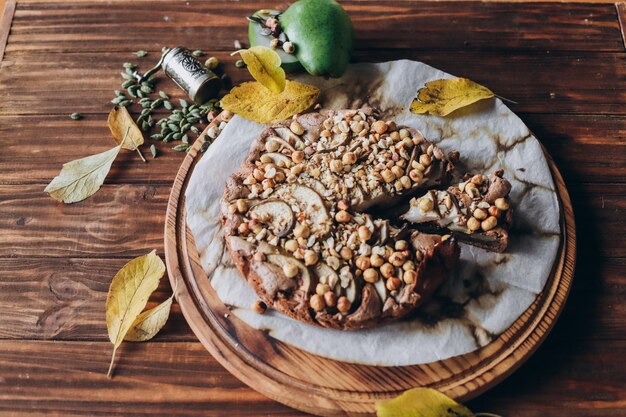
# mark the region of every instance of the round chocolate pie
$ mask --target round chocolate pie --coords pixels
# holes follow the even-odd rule
[[[392,121],[379,120],[369,109],[309,113],[267,128],[253,144],[249,156],[227,183],[222,208],[226,242],[235,264],[263,301],[269,306],[295,319],[326,327],[345,329],[370,327],[387,320],[395,320],[409,313],[429,298],[456,265],[459,255],[456,239],[447,233],[428,234],[393,224],[381,214],[409,196],[420,194],[434,187],[444,187],[449,184],[458,153],[446,154],[416,130],[398,126]]]

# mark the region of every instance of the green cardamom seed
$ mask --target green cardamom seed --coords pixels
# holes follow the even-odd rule
[[[78,113],[73,113],[69,115],[70,118],[74,120],[80,120],[84,118],[84,116],[82,114]]]
[[[150,149],[151,154],[153,158],[156,158],[158,153],[157,152],[156,146],[153,144],[151,144]]]
[[[186,100],[182,99],[180,99],[179,102],[181,106],[181,107],[186,108],[188,107],[188,102]]]
[[[191,53],[196,57],[201,57],[205,55],[206,55],[203,51],[199,50],[195,50]]]
[[[169,101],[164,101],[164,107],[169,110],[173,110],[174,107],[173,106],[171,102]]]
[[[134,54],[139,57],[145,57],[148,53],[147,51],[143,50],[139,50],[134,53]]]
[[[174,146],[172,149],[175,151],[186,151],[188,149],[189,145],[185,144],[181,144]]]

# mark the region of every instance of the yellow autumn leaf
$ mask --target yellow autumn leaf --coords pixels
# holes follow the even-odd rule
[[[52,198],[65,203],[73,203],[81,201],[92,195],[100,189],[109,171],[114,160],[120,152],[121,146],[118,145],[110,150],[97,154],[65,163],[59,175],[54,178],[46,187],[44,191],[48,193]]]
[[[122,149],[133,150],[144,143],[144,137],[139,128],[126,108],[127,107],[114,107],[109,114],[107,122],[110,130],[117,144],[122,144]],[[127,131],[129,136],[124,140]]]
[[[221,101],[221,107],[245,118],[260,123],[272,123],[284,120],[307,109],[314,104],[320,93],[318,88],[310,85],[287,80],[285,88],[281,93],[271,93],[258,82],[247,82],[233,88]]]
[[[280,93],[285,89],[286,83],[286,79],[285,72],[281,66],[281,58],[275,51],[267,47],[261,46],[255,46],[245,50],[240,50],[236,52],[240,54],[248,69],[253,78],[274,93]]]
[[[124,339],[125,341],[140,342],[150,340],[161,330],[168,320],[173,299],[173,295],[157,306],[142,313],[136,318]]]
[[[446,116],[458,109],[469,105],[481,100],[493,97],[494,93],[485,87],[468,79],[462,78],[452,78],[431,81],[424,84],[426,86],[418,90],[417,98],[413,100],[410,106],[410,112],[417,114],[428,114],[440,116]]]
[[[473,417],[474,415],[468,408],[458,403],[444,394],[436,390],[429,388],[415,388],[407,391],[392,400],[376,403],[377,417]]]
[[[125,107],[114,107],[109,114],[107,122],[110,130],[115,140],[124,149],[131,150],[136,150],[144,163],[146,161],[138,147],[144,143],[143,134]]]
[[[131,327],[144,308],[150,296],[158,286],[159,282],[165,271],[165,265],[154,249],[151,253],[131,260],[117,272],[111,283],[106,302],[106,320],[109,337],[114,346],[109,370],[107,376],[111,375],[116,352]]]

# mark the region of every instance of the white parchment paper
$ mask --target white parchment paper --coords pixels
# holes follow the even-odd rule
[[[186,193],[187,222],[193,234],[207,277],[224,303],[233,307],[233,312],[252,327],[267,330],[275,338],[309,352],[336,360],[377,365],[394,366],[427,363],[470,352],[487,344],[512,324],[530,305],[544,286],[552,268],[560,241],[559,208],[553,180],[539,143],[520,119],[498,99],[486,100],[461,110],[446,118],[414,115],[407,110],[418,89],[424,82],[452,76],[420,62],[403,60],[376,64],[353,64],[342,78],[328,80],[307,76],[298,77],[299,81],[317,85],[322,90],[321,103],[326,108],[357,108],[365,104],[378,108],[389,118],[393,117],[398,124],[417,128],[446,152],[455,149],[461,153],[461,162],[472,172],[489,173],[498,168],[505,169],[505,176],[512,184],[511,198],[515,225],[509,249],[503,254],[496,254],[466,245],[462,246],[461,264],[456,275],[443,285],[434,299],[422,308],[418,317],[412,320],[382,325],[374,329],[351,331],[324,329],[298,322],[274,311],[261,315],[253,313],[249,308],[258,297],[233,265],[225,248],[219,213],[219,205],[226,179],[237,170],[247,154],[251,143],[266,127],[234,116],[194,169]]]

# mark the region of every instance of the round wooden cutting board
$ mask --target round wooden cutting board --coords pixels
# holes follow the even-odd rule
[[[199,151],[201,144],[199,139],[185,158],[175,180],[168,203],[165,228],[165,254],[169,278],[176,291],[176,298],[187,321],[196,335],[206,348],[225,368],[250,387],[275,400],[297,409],[322,416],[374,415],[376,402],[396,396],[408,389],[421,386],[434,388],[462,402],[467,401],[499,383],[527,360],[547,336],[563,307],[571,285],[575,260],[575,234],[574,217],[570,199],[562,178],[550,157],[546,154],[560,198],[562,239],[552,273],[544,288],[535,301],[509,328],[490,344],[473,352],[428,364],[394,367],[382,367],[345,363],[320,357],[292,347],[274,339],[265,332],[252,328],[232,314],[217,296],[200,264],[192,236],[186,226],[185,215],[185,190],[195,164],[202,155]]]

